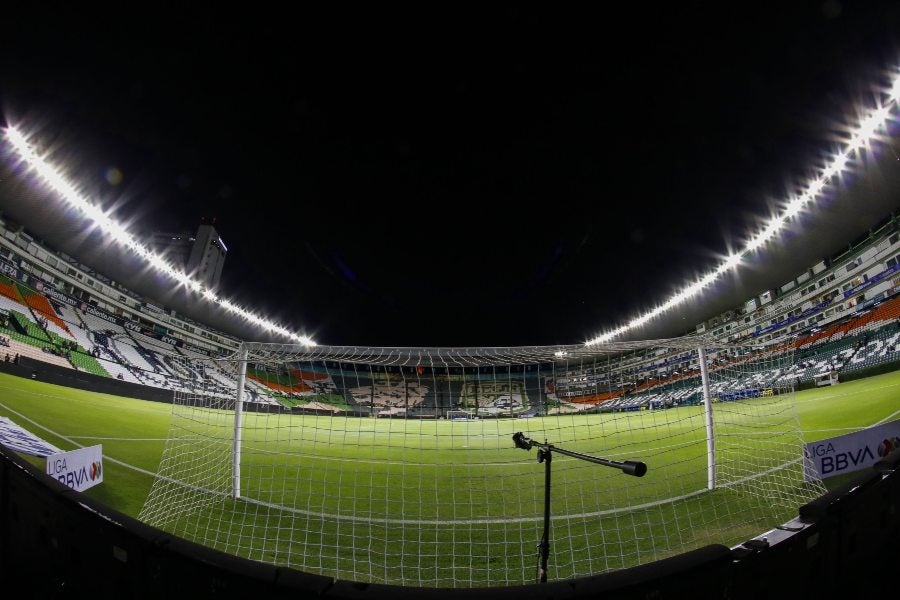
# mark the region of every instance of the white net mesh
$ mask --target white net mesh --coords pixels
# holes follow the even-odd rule
[[[169,440],[157,477],[141,515],[142,520],[194,541],[249,558],[344,579],[418,586],[500,586],[534,582],[543,523],[545,467],[512,443],[517,431],[539,443],[613,461],[643,461],[649,466],[645,477],[628,476],[620,470],[554,452],[552,472],[549,578],[573,578],[644,563],[711,543],[734,545],[794,517],[798,506],[824,492],[820,482],[802,479],[802,442],[792,404],[791,382],[782,378],[793,352],[706,347],[716,462],[711,470],[698,339],[685,339],[586,347],[446,349],[313,348],[248,343],[239,443],[235,443],[235,390],[242,375],[242,357],[186,360],[185,368],[192,374],[176,395]]]

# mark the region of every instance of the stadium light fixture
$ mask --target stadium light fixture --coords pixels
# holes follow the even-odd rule
[[[714,269],[697,281],[687,284],[663,303],[650,311],[633,319],[626,324],[615,328],[584,342],[588,346],[609,341],[629,331],[637,328],[694,296],[725,274],[740,267],[744,260],[778,235],[781,230],[794,218],[813,204],[827,186],[832,185],[835,177],[839,177],[846,170],[852,158],[858,158],[862,151],[869,148],[891,118],[900,103],[900,74],[896,74],[889,88],[883,92],[883,104],[869,111],[850,134],[846,144],[817,175],[807,183],[803,192],[789,201],[782,212],[773,217],[754,235],[749,239],[741,250],[730,255]]]
[[[68,182],[62,174],[34,150],[24,135],[15,126],[9,126],[3,133],[18,155],[27,165],[45,183],[66,203],[79,211],[117,243],[132,251],[146,261],[150,267],[168,276],[209,301],[268,332],[275,333],[307,346],[316,346],[315,342],[307,336],[292,332],[278,324],[250,312],[226,299],[219,298],[213,291],[190,277],[190,275],[168,263],[163,257],[154,253],[131,235],[124,226],[116,222],[98,206],[91,202]]]

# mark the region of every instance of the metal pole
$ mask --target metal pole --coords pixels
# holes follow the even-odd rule
[[[642,477],[646,473],[647,469],[646,464],[638,461],[617,461],[589,455],[560,448],[550,444],[545,444],[540,446],[565,455],[581,459],[590,462],[606,466],[620,469],[626,474]]]
[[[242,433],[243,395],[246,376],[248,351],[242,341],[239,351],[239,369],[235,399],[234,420],[233,449],[232,482],[232,496],[236,499],[240,497],[240,468]]]
[[[549,552],[550,547],[549,540],[550,525],[551,479],[551,469],[552,453],[549,448],[545,450],[538,450],[542,453],[543,460],[545,463],[545,492],[543,532],[541,541],[539,547],[539,555],[540,559],[539,570],[539,583],[547,583],[547,576]]]
[[[545,441],[543,444],[533,441],[521,432],[516,432],[512,437],[516,447],[527,451],[534,447],[538,447],[538,462],[545,462],[545,492],[543,532],[539,547],[539,561],[538,568],[539,582],[544,584],[547,580],[547,569],[549,553],[551,473],[552,452],[557,451],[563,454],[591,462],[620,469],[623,473],[639,477],[645,476],[647,469],[646,463],[636,461],[628,461],[620,462],[558,448]]]
[[[708,479],[707,486],[709,490],[715,489],[716,483],[716,458],[714,432],[712,405],[708,372],[707,365],[707,357],[705,348],[701,347],[698,351],[701,374],[702,386],[705,411],[705,420],[707,444]]]
[[[543,444],[532,440],[526,436],[522,432],[518,432],[513,435],[513,440],[516,447],[527,450],[536,447],[548,452],[552,450],[566,455],[606,466],[617,468],[621,470],[626,474],[641,477],[645,475],[647,471],[647,465],[639,461],[615,461],[564,449],[545,442]],[[539,455],[539,462],[543,459]]]

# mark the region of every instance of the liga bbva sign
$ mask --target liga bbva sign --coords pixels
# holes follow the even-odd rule
[[[102,445],[82,448],[71,451],[48,455],[46,459],[46,473],[76,491],[83,491],[98,484],[103,482]]]
[[[894,421],[848,434],[805,444],[804,450],[806,458],[805,465],[805,477],[810,478],[810,466],[817,471],[822,479],[870,467],[893,452],[900,451],[900,420]]]

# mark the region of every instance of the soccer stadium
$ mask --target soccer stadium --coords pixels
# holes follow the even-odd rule
[[[34,233],[37,224],[0,214],[0,573],[6,582],[25,575],[35,597],[220,597],[381,598],[392,597],[501,598],[534,594],[554,598],[779,597],[783,594],[887,593],[900,527],[900,430],[900,214],[895,209],[900,180],[893,151],[900,120],[900,77],[884,79],[837,151],[735,251],[652,309],[585,341],[543,346],[421,347],[325,345],[217,292],[215,284],[197,274],[221,273],[227,248],[214,227],[204,223],[178,263],[169,240],[143,240],[102,211],[48,144],[22,124],[2,130],[0,206],[53,205],[76,229],[88,222],[102,252],[121,269],[153,273],[153,285],[174,292],[165,306],[91,264],[91,257],[69,255]],[[764,291],[711,311],[704,295],[767,260],[801,251],[816,255],[787,279],[774,281],[758,268],[744,277],[767,280]],[[815,238],[815,214],[864,202],[867,196],[886,197],[878,221],[854,232],[849,245]],[[652,325],[680,310],[705,315],[674,336],[648,337]],[[86,470],[64,471],[77,453],[99,447]],[[172,307],[200,306],[202,321]],[[842,439],[869,435],[850,450]]]

